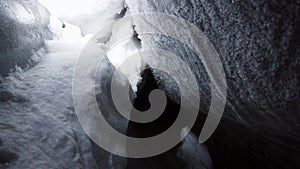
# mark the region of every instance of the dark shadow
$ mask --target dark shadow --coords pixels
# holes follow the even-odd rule
[[[6,150],[0,150],[0,164],[3,165],[7,165],[11,163],[17,159],[18,158],[17,154],[14,153],[10,151]]]
[[[154,136],[159,134],[163,132],[171,126],[176,119],[179,112],[180,105],[177,104],[168,98],[167,103],[165,110],[159,118],[152,122],[144,124],[132,122],[129,122],[128,130],[127,131],[127,135],[138,138],[142,138]],[[140,168],[147,169],[181,169],[185,168],[185,162],[178,158],[177,154],[179,145],[160,155],[152,157],[147,158],[137,159],[129,158],[127,164],[127,169],[142,169]],[[158,85],[157,85],[151,69],[147,69],[143,71],[142,76],[143,80],[138,86],[137,97],[134,99],[133,104],[135,108],[141,111],[149,110],[150,104],[148,100],[148,97],[151,91],[155,89],[158,89]]]

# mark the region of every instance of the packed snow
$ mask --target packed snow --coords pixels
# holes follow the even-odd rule
[[[15,154],[16,159],[9,159],[3,164],[12,168],[95,168],[95,162],[93,161],[89,139],[87,138],[77,122],[76,116],[73,107],[71,92],[72,77],[74,65],[82,47],[88,39],[88,37],[81,37],[80,29],[74,26],[67,24],[66,29],[56,27],[56,31],[61,31],[58,40],[47,41],[45,50],[48,52],[42,56],[42,61],[35,67],[27,71],[20,70],[14,73],[2,80],[1,88],[0,117],[2,119],[0,124],[1,130],[0,134],[5,148],[8,151]],[[78,38],[74,42],[74,37]],[[64,160],[60,160],[63,156]]]

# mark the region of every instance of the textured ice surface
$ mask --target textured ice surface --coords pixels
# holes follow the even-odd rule
[[[183,18],[194,24],[201,29],[213,44],[219,54],[224,67],[228,86],[228,93],[226,109],[222,121],[214,135],[208,142],[210,152],[217,168],[265,168],[299,168],[300,164],[297,159],[300,151],[299,147],[300,129],[298,124],[299,118],[299,104],[300,98],[299,77],[299,27],[299,9],[300,5],[299,1],[246,1],[172,0],[161,1],[157,0],[146,0],[141,3],[137,0],[125,0],[131,12],[161,12],[175,15]],[[191,66],[200,86],[201,110],[207,112],[210,101],[210,81],[203,64],[188,47],[169,37],[157,35],[153,36],[146,35],[141,37],[144,46],[156,47],[165,49],[173,52],[183,59]],[[170,81],[161,72],[156,72],[156,77],[159,81],[162,89],[166,92],[177,101],[180,94],[176,90],[176,85]],[[203,122],[199,121],[197,128],[198,132]],[[205,119],[203,113],[200,118]],[[172,29],[171,26],[165,29]]]
[[[36,51],[43,47],[45,38],[51,38],[50,33],[47,27],[49,20],[49,14],[47,10],[40,4],[35,0],[21,1],[23,0],[2,0],[0,3],[0,70],[0,75],[6,75],[17,66],[24,68],[28,66],[32,66],[38,62],[36,55]]]
[[[31,69],[25,72],[19,71],[12,74],[3,80],[1,85],[0,120],[1,118],[0,126],[1,130],[0,137],[3,143],[0,147],[0,156],[4,156],[8,159],[0,163],[0,169],[4,166],[17,169],[22,168],[26,169],[33,168],[57,169],[58,168],[95,168],[95,163],[92,156],[90,141],[82,130],[77,120],[73,107],[71,96],[71,89],[73,69],[81,47],[81,42],[85,42],[83,38],[75,44],[66,39],[57,41],[48,41],[46,47],[50,53],[46,54],[38,65]]]

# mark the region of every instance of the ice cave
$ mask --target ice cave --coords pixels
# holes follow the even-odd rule
[[[225,0],[221,1],[211,0],[0,0],[0,169],[300,169],[300,0]],[[138,120],[154,115],[152,120]],[[94,101],[97,108],[92,108]],[[106,122],[100,121],[102,116]],[[83,79],[76,79],[77,75]]]

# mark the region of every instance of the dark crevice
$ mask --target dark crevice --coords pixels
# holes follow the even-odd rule
[[[142,40],[139,36],[138,32],[136,30],[136,25],[133,25],[133,40],[135,44],[136,44],[138,48],[141,48],[142,46]]]
[[[144,124],[140,123],[137,123],[130,121],[128,127],[127,131],[127,135],[132,137],[139,138],[144,138],[154,136],[159,134],[169,128],[173,124],[176,119],[178,115],[180,106],[167,97],[167,104],[166,108],[160,117],[152,122]],[[147,169],[181,169],[186,167],[185,162],[177,156],[178,152],[179,145],[164,153],[160,155],[152,157],[139,159],[128,159],[126,169],[138,169],[142,168]],[[149,69],[144,70],[142,74],[142,81],[138,85],[137,97],[134,99],[133,104],[135,108],[141,111],[149,110],[150,105],[148,97],[152,90],[158,89],[158,86],[152,72],[152,68],[151,70],[148,65],[145,67]]]
[[[124,6],[122,10],[115,15],[115,19],[119,19],[123,18],[126,14],[129,8],[128,7],[125,1],[123,2],[123,6]]]
[[[159,134],[165,131],[166,130],[173,124],[177,117],[179,112],[180,105],[179,105],[173,101],[167,96],[167,104],[165,109],[161,116],[157,119],[149,123],[137,123],[130,121],[129,124],[128,131],[128,135],[133,137],[142,138],[151,137]],[[153,90],[158,89],[158,85],[157,84],[155,78],[152,73],[152,69],[148,69],[143,70],[142,76],[142,80],[138,85],[138,90],[136,94],[136,97],[133,102],[134,107],[140,111],[145,111],[149,109],[150,109],[149,95]]]

